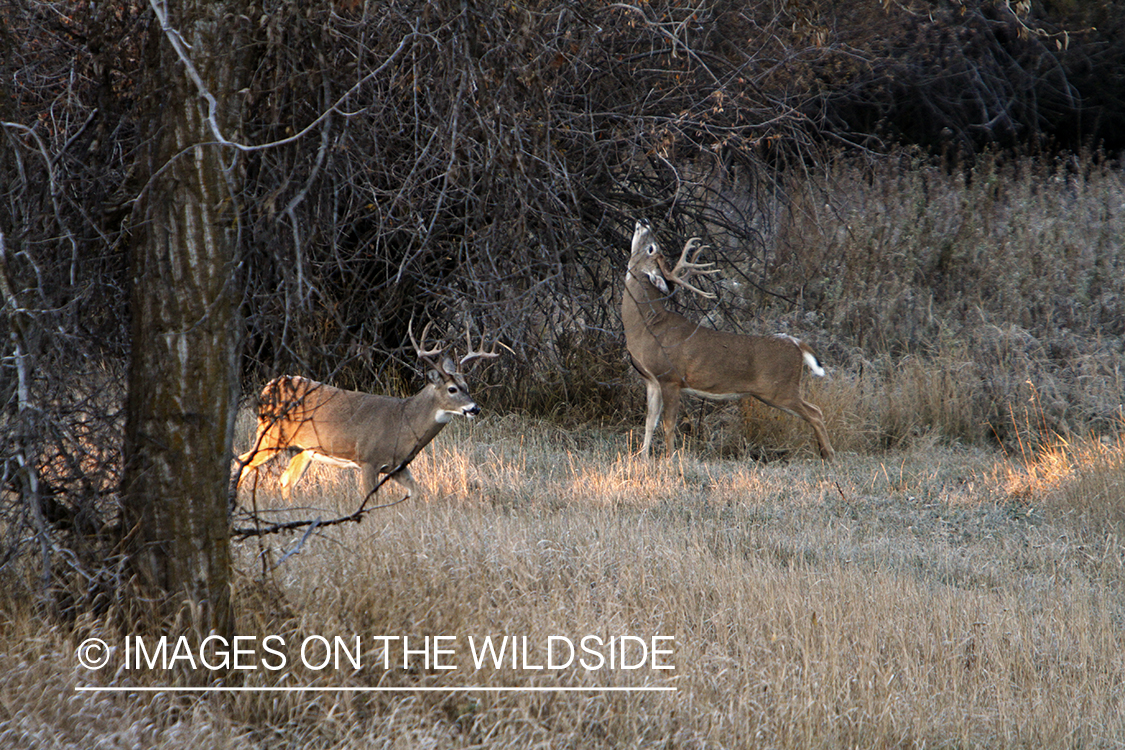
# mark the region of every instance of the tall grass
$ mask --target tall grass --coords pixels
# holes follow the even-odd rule
[[[592,430],[573,431],[509,416],[450,426],[412,465],[425,497],[356,524],[313,535],[243,543],[238,551],[239,632],[283,635],[292,643],[309,634],[527,636],[535,664],[549,635],[673,635],[675,671],[536,671],[511,668],[451,671],[364,663],[361,669],[321,672],[301,668],[245,674],[245,685],[424,686],[676,686],[673,694],[247,694],[199,696],[74,694],[75,684],[165,684],[160,673],[86,672],[75,665],[73,648],[90,633],[118,642],[92,622],[71,632],[41,628],[18,603],[5,598],[0,615],[6,678],[0,686],[0,743],[7,746],[290,747],[939,747],[1116,746],[1125,736],[1125,580],[1118,519],[1101,526],[1100,537],[1077,537],[1079,505],[1060,513],[1068,498],[1096,485],[1100,503],[1125,509],[1120,442],[1088,447],[1101,463],[1073,450],[1071,474],[1014,493],[1005,481],[1027,465],[991,452],[931,443],[875,456],[844,453],[834,466],[814,459],[760,464],[679,453],[668,461],[638,461],[627,452],[629,436]],[[282,514],[326,515],[359,502],[352,472],[314,467],[287,507],[264,481],[258,501]]]
[[[803,309],[793,311],[766,296],[755,301],[776,326],[799,327],[813,336],[825,360],[848,378],[864,380],[863,393],[881,393],[882,403],[861,400],[850,408],[867,428],[876,424],[875,441],[893,444],[917,426],[954,440],[1014,442],[1007,405],[1025,403],[1034,391],[1049,429],[1060,434],[1112,433],[1120,421],[1125,380],[1120,362],[1125,361],[1125,298],[1120,280],[1125,277],[1125,178],[1118,167],[1086,156],[1056,161],[984,158],[971,168],[949,169],[905,158],[870,165],[842,159],[818,179],[798,182],[773,249],[753,271],[769,282],[800,290]]]
[[[897,448],[914,439],[1019,447],[1009,410],[1034,398],[1050,433],[1113,435],[1121,422],[1125,380],[1125,177],[1119,166],[1087,154],[1059,160],[983,156],[973,165],[948,166],[904,155],[874,162],[842,158],[819,171],[793,176],[777,207],[761,209],[778,217],[762,229],[763,244],[746,248],[718,232],[707,255],[722,268],[718,303],[689,300],[689,313],[725,330],[753,333],[788,332],[811,343],[832,376],[826,383],[810,379],[810,399],[825,408],[833,441],[845,450],[874,451]],[[623,341],[613,340],[612,351],[573,352],[557,381],[537,390],[534,411],[576,423],[602,416],[630,421],[643,414],[643,389],[621,353]],[[748,404],[740,420],[737,407],[714,408],[689,399],[682,423],[716,455],[744,454],[769,456],[803,449],[805,426]],[[494,408],[532,402],[500,388]],[[537,388],[535,377],[518,387]]]

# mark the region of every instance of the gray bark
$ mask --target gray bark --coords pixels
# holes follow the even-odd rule
[[[174,53],[165,35],[157,41],[151,69],[158,82],[151,101],[154,138],[149,142],[148,163],[152,180],[136,209],[131,257],[132,348],[128,384],[124,486],[126,549],[133,578],[163,624],[189,621],[198,633],[232,634],[228,494],[233,422],[236,405],[237,305],[234,280],[237,242],[237,216],[232,188],[236,175],[233,150],[216,145],[207,121],[208,107]],[[224,104],[235,88],[237,65],[229,30],[236,27],[230,4],[182,0],[168,4],[168,19],[186,41],[200,78],[221,106],[216,118],[221,127],[237,128],[237,118]]]

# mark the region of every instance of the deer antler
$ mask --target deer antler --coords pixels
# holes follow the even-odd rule
[[[471,335],[471,328],[472,322],[471,318],[467,318],[465,332],[467,349],[467,353],[460,359],[459,366],[463,371],[466,364],[481,358],[496,358],[500,354],[495,350],[499,342],[494,342],[491,351],[474,350],[472,346]],[[480,345],[483,349],[485,335],[482,331]]]
[[[657,261],[664,275],[667,279],[680,285],[708,299],[713,299],[717,295],[703,291],[690,283],[686,280],[695,274],[706,275],[718,273],[718,269],[709,268],[715,264],[712,262],[698,263],[697,259],[701,252],[710,246],[700,244],[702,240],[698,237],[693,237],[686,242],[680,257],[674,269],[668,271],[666,261],[662,255],[658,257]],[[688,261],[688,254],[694,249],[694,254]]]
[[[435,358],[443,352],[444,348],[427,349],[423,349],[415,338],[412,332],[412,328],[413,316],[408,323],[408,336],[417,353],[418,357],[436,370],[442,370]],[[424,328],[420,338],[424,341],[431,326],[434,321],[430,321]]]

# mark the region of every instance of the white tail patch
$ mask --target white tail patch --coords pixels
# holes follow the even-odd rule
[[[806,364],[814,375],[818,377],[824,377],[826,373],[819,363],[815,356],[810,351],[802,351],[803,357]]]
[[[682,393],[693,393],[709,399],[728,399],[752,396],[807,422],[815,434],[821,457],[829,461],[834,455],[821,410],[800,398],[801,385],[806,365],[819,377],[826,374],[809,346],[785,334],[775,338],[724,333],[702,326],[665,307],[662,296],[654,290],[661,278],[670,288],[673,283],[708,299],[716,296],[691,285],[692,276],[716,273],[713,263],[697,261],[702,241],[694,237],[687,242],[674,269],[661,251],[650,226],[642,220],[636,223],[622,297],[621,318],[631,363],[644,379],[647,393],[644,438],[639,453],[648,456],[656,426],[663,426],[665,450],[670,456],[674,450],[676,429]]]

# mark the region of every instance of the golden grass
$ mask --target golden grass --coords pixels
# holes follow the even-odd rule
[[[1111,747],[1125,741],[1125,574],[1119,524],[1085,525],[1089,506],[1125,508],[1122,443],[1094,441],[1068,450],[1069,469],[1044,482],[1045,468],[1015,494],[1010,481],[1029,465],[983,450],[948,447],[924,440],[878,456],[843,452],[834,466],[807,458],[766,463],[706,458],[688,449],[667,460],[640,462],[623,450],[637,437],[583,429],[568,431],[513,416],[450,426],[411,466],[426,496],[301,541],[296,536],[238,545],[239,632],[299,642],[306,635],[527,636],[538,664],[549,636],[673,635],[675,671],[473,669],[459,651],[456,671],[391,668],[366,661],[360,669],[256,671],[244,677],[247,685],[426,686],[676,686],[677,693],[470,694],[422,693],[235,694],[199,696],[75,694],[75,684],[167,684],[158,673],[86,672],[75,664],[74,648],[99,625],[43,631],[19,603],[0,599],[0,647],[6,676],[0,687],[0,747],[514,747]],[[301,512],[287,508],[267,481],[258,500],[281,514],[328,515],[353,508],[359,496],[349,471],[314,468],[295,492]]]

